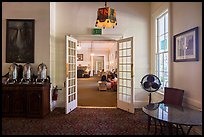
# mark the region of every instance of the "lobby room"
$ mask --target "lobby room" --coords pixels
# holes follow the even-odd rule
[[[2,94],[2,135],[130,135],[179,134],[202,135],[202,83],[202,2],[2,2],[2,85],[3,89]],[[178,111],[174,108],[170,108],[162,106],[166,100],[165,92],[166,88],[173,88],[183,91],[181,102],[183,112]],[[101,81],[102,73],[103,69],[106,74],[114,69],[117,76],[117,87],[113,90],[113,86],[107,90],[100,92],[98,80]],[[85,94],[88,89],[85,81],[89,81],[96,77],[94,87],[97,94],[92,101],[89,97],[96,93],[89,95]],[[164,117],[161,118],[153,115],[148,110],[151,104],[160,104],[153,110],[158,112],[161,106]],[[100,26],[105,17],[109,19],[113,19],[111,26]],[[182,114],[186,117],[176,115],[175,122],[164,118],[176,113]],[[99,15],[107,12],[98,12],[105,7],[110,15],[108,16]],[[79,75],[78,69],[88,70],[88,74],[83,72],[83,77]],[[106,106],[107,101],[113,101],[114,105]],[[87,105],[82,103],[84,100],[92,103]],[[177,99],[174,94],[170,99]],[[97,105],[97,103],[101,104],[104,101],[104,105]],[[152,84],[156,78],[158,81]],[[150,82],[146,86],[145,81]],[[109,96],[114,96],[112,100]],[[108,88],[107,81],[105,84]],[[189,121],[192,117],[193,121]]]

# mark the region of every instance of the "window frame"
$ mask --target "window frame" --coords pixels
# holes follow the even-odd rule
[[[170,47],[169,40],[169,12],[167,8],[165,11],[160,14],[160,15],[155,18],[155,31],[156,35],[155,40],[156,41],[155,48],[154,57],[155,55],[155,74],[159,77],[162,84],[159,91],[162,92],[164,91],[164,87],[167,86],[169,86],[169,74],[170,68],[169,70],[170,53],[169,55],[170,50],[169,45]],[[159,50],[160,46],[160,38],[163,37],[165,41],[165,39],[167,39],[167,43],[166,41],[167,46],[166,50],[162,51]],[[167,64],[166,66],[168,67],[167,70],[168,71],[164,70],[164,64],[165,60],[164,57],[166,53],[167,55]],[[164,79],[164,73],[167,73],[167,84],[164,80],[163,83],[160,76],[161,73],[163,73],[162,79]],[[162,34],[160,34],[160,19],[162,19],[163,17],[163,25],[162,23],[163,30],[164,30]],[[162,63],[163,61],[162,71],[160,68],[160,63],[158,63],[160,60],[159,56],[163,55],[161,56],[163,56]]]

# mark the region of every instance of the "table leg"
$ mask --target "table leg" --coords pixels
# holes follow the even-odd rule
[[[193,126],[190,126],[187,132],[187,135],[189,135],[190,131]]]
[[[151,119],[150,115],[149,117],[148,115],[148,123],[147,128],[148,126],[148,131],[150,131]]]

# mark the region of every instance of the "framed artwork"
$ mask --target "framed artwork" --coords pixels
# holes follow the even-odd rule
[[[199,58],[198,53],[199,53],[198,48],[198,27],[196,27],[181,33],[174,36],[173,35],[174,45],[174,62],[181,62],[194,61],[198,61]]]
[[[35,22],[34,19],[7,19],[6,22],[6,63],[14,63],[12,62],[21,63],[25,63],[29,62],[30,63],[34,63],[34,36],[35,32],[34,23]]]
[[[83,54],[77,54],[77,61],[83,61]]]
[[[115,59],[117,59],[118,54],[116,50],[115,53]]]

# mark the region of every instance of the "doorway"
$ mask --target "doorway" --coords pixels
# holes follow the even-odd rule
[[[134,80],[133,73],[133,69],[134,71],[133,64],[133,41],[133,37],[129,37],[129,38],[122,39],[115,41],[117,44],[117,49],[118,53],[117,57],[117,65],[118,71],[117,75],[118,75],[117,87],[117,91],[116,96],[117,94],[116,101],[117,103],[116,107],[132,113],[134,113],[133,96],[134,98],[134,90],[133,78]],[[91,43],[90,53],[91,65],[91,71],[93,71],[93,59],[94,53],[93,55],[93,50],[92,41]],[[110,69],[110,66],[104,62],[104,70],[106,69]],[[77,102],[78,94],[77,96],[78,91],[77,90],[77,85],[76,87],[76,100]],[[66,40],[66,45],[70,45],[68,43]],[[70,93],[69,89],[65,91]],[[74,63],[77,65],[78,63],[79,62]],[[67,106],[68,105],[69,106],[68,102],[66,105]],[[128,76],[130,75],[131,77],[129,78]],[[65,72],[68,74],[68,71]],[[75,50],[75,46],[74,44],[74,48]],[[76,61],[76,57],[74,57],[75,59]],[[66,98],[68,97],[66,94]],[[68,66],[68,65],[69,64],[65,65]],[[77,72],[77,71],[78,70],[74,71]],[[70,99],[66,100],[69,101],[69,100]],[[67,51],[66,54],[68,53]],[[68,70],[70,69],[65,69]],[[72,68],[71,71],[73,70]],[[102,99],[105,100],[107,99]]]
[[[89,67],[89,71],[93,71],[93,75],[89,75],[91,76],[87,78],[77,78],[78,88],[78,106],[95,107],[116,107],[117,103],[117,92],[111,88],[111,87],[104,91],[100,91],[99,89],[99,85],[98,81],[102,80],[101,79],[101,73],[103,69],[107,73],[112,70],[111,68],[117,65],[113,65],[113,63],[116,63],[117,58],[115,58],[115,54],[117,50],[117,45],[116,41],[99,41],[94,40],[90,41],[79,41],[81,49],[77,51],[77,54],[79,54],[83,55],[83,61],[79,61],[76,63],[82,67]]]

